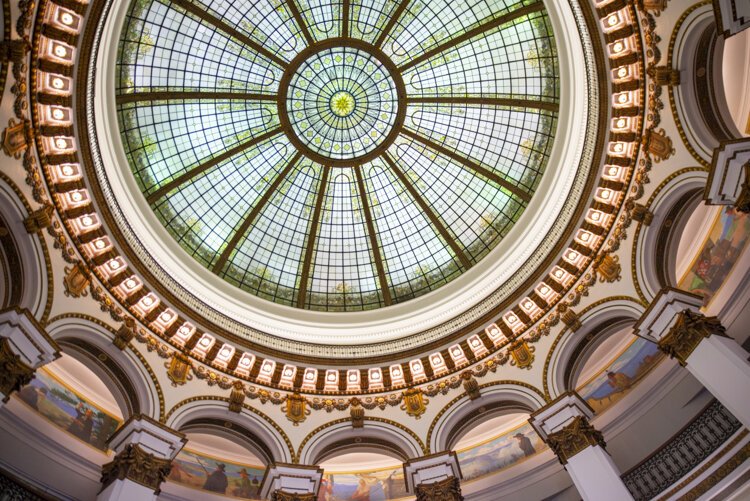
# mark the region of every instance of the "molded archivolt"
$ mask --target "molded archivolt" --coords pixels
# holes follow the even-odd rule
[[[707,172],[698,170],[684,172],[670,181],[653,194],[648,208],[654,215],[651,225],[641,225],[638,237],[634,243],[634,276],[641,288],[646,300],[651,301],[664,286],[677,286],[676,269],[676,258],[682,232],[696,207],[702,202],[702,197],[706,184]]]
[[[270,463],[276,462],[291,463],[295,458],[288,438],[281,428],[274,426],[269,418],[258,411],[253,412],[244,407],[239,414],[230,412],[226,400],[207,398],[187,399],[174,406],[166,418],[166,426],[181,432],[192,431],[201,431],[215,434],[220,427],[225,427],[221,435],[235,441],[239,435],[244,443],[260,458]]]
[[[354,429],[350,419],[344,419],[328,423],[306,437],[303,441],[298,455],[300,464],[316,464],[341,454],[353,452],[374,452],[386,455],[402,461],[421,456],[425,453],[423,444],[417,437],[396,423],[383,419],[375,419],[366,417],[363,428]]]
[[[496,385],[486,386],[481,389],[481,399],[471,400],[465,393],[444,408],[432,424],[428,444],[431,452],[438,452],[451,449],[470,426],[500,415],[523,412],[530,413],[543,407],[546,403],[543,397],[531,388],[511,383],[500,383]]]
[[[15,306],[28,309],[36,318],[40,318],[44,312],[47,301],[48,285],[50,278],[47,274],[47,270],[45,253],[40,239],[35,235],[27,233],[23,221],[28,215],[28,211],[24,203],[8,184],[0,180],[0,217],[4,222],[10,234],[7,238],[12,239],[20,266],[8,275],[12,281],[17,281],[20,285],[20,295]]]
[[[645,308],[633,299],[615,299],[601,304],[587,311],[581,315],[582,327],[577,330],[566,329],[558,340],[548,364],[547,371],[547,382],[550,398],[554,399],[566,391],[574,391],[576,380],[588,358],[598,346],[611,336],[615,335],[625,327],[634,324],[641,316]]]
[[[125,419],[134,414],[142,414],[158,420],[161,412],[160,397],[161,391],[150,375],[148,370],[130,349],[120,350],[112,344],[112,333],[105,328],[91,321],[85,319],[68,317],[55,319],[47,327],[48,332],[63,348],[64,352],[79,361],[98,376],[111,390]]]
[[[689,146],[707,163],[711,162],[713,151],[723,141],[741,136],[734,123],[725,98],[722,67],[723,60],[724,36],[718,36],[712,6],[709,4],[696,9],[687,15],[674,34],[674,52],[671,56],[672,67],[680,70],[680,84],[672,89],[677,117]]]

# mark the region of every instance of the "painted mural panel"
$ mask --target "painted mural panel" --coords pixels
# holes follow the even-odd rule
[[[405,487],[403,468],[398,468],[358,472],[325,474],[318,495],[318,501],[382,501],[403,499],[409,496]]]
[[[182,484],[189,487],[231,497],[255,500],[259,499],[259,489],[265,469],[261,466],[246,465],[208,456],[188,449],[183,449],[175,458],[168,480]]]
[[[508,467],[543,450],[546,446],[530,425],[526,423],[521,426],[483,443],[458,452],[458,457],[464,481],[472,480]]]
[[[50,372],[43,368],[36,371],[36,375],[30,384],[21,389],[18,393],[19,398],[55,425],[87,443],[103,451],[107,450],[106,442],[120,424],[120,420],[105,411],[86,399],[59,380]]]
[[[665,357],[656,344],[642,338],[636,338],[633,342],[604,369],[598,373],[591,379],[578,388],[578,392],[597,413],[609,407],[621,399],[634,388],[639,381],[655,367]]]
[[[708,304],[730,274],[736,262],[750,239],[750,216],[736,212],[733,208],[729,207],[723,209],[714,222],[707,238],[687,272],[680,280],[679,287],[684,290],[704,296],[704,304]]]

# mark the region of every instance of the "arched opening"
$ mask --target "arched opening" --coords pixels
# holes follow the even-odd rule
[[[745,30],[724,40],[722,77],[723,77],[724,94],[731,117],[735,125],[742,135],[746,136],[750,135],[750,74],[747,70],[750,65],[750,30]]]
[[[323,499],[372,499],[395,500],[408,496],[403,474],[403,462],[387,453],[364,447],[350,449],[350,451],[332,456],[319,464],[324,470],[324,475],[319,495]]]
[[[183,494],[185,488],[202,490],[201,497],[213,494],[248,499],[259,499],[260,484],[268,464],[266,453],[241,430],[231,427],[223,427],[208,423],[193,423],[184,429],[187,440],[186,444],[173,461],[172,469],[167,479],[168,485],[163,488],[167,492],[172,491],[186,499],[195,498],[197,494]]]
[[[57,360],[38,369],[32,382],[19,391],[18,398],[26,405],[47,420],[50,424],[85,443],[102,451],[107,451],[109,438],[122,423],[129,410],[123,403],[123,396],[114,391],[109,381],[101,378],[87,366],[68,354],[63,354]]]

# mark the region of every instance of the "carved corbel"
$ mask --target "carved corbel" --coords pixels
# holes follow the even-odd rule
[[[558,306],[557,310],[560,314],[560,318],[565,325],[573,331],[577,331],[582,325],[579,317],[567,304],[563,303]]]
[[[652,78],[656,86],[662,86],[667,85],[670,86],[675,86],[680,84],[680,71],[667,66],[652,66],[648,68],[648,73]]]
[[[361,405],[360,399],[359,401],[356,397],[352,399],[350,407],[350,415],[352,420],[352,424],[353,428],[363,428],[364,426],[365,409]]]
[[[136,330],[135,321],[131,318],[127,318],[123,324],[118,330],[113,340],[113,344],[120,350],[124,350],[130,342],[135,336],[135,328]]]
[[[30,383],[34,376],[34,369],[23,361],[20,356],[13,352],[8,338],[0,338],[0,392],[4,395],[3,402],[7,402],[12,393],[18,391],[23,387]]]
[[[79,297],[88,295],[87,288],[90,282],[89,272],[87,268],[80,260],[70,267],[65,267],[65,272],[66,274],[64,278],[65,294],[68,296]]]
[[[246,397],[245,391],[245,387],[241,381],[235,381],[232,388],[229,399],[229,412],[239,413],[241,412],[244,401]]]
[[[44,206],[30,213],[24,220],[24,224],[25,228],[28,233],[35,233],[40,230],[47,228],[51,225],[54,208],[50,205],[44,205]]]
[[[475,400],[481,397],[479,385],[476,379],[470,371],[466,371],[461,374],[463,381],[463,385],[464,389],[471,400]]]

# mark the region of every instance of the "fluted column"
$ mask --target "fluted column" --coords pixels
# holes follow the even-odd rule
[[[567,470],[581,497],[585,500],[629,501],[633,499],[620,477],[620,473],[605,448],[605,442],[601,433],[590,424],[590,420],[593,416],[593,410],[577,393],[572,392],[565,394],[533,414],[529,421],[543,440],[547,443]]]
[[[664,288],[654,299],[652,303],[635,326],[634,333],[651,339],[658,344],[661,350],[674,358],[694,376],[746,427],[750,427],[750,399],[747,392],[750,387],[750,364],[747,360],[748,354],[737,342],[727,336],[725,329],[716,317],[707,317],[699,311],[703,301],[701,297],[673,288]]]
[[[322,478],[323,470],[316,466],[299,465],[282,463],[274,463],[267,469],[261,484],[260,493],[260,498],[275,501],[316,501]]]
[[[109,440],[110,447],[116,454],[113,460],[102,467],[102,489],[97,497],[97,501],[107,501],[156,500],[162,483],[170,472],[173,459],[185,444],[186,440],[184,435],[161,424],[146,416],[136,415],[125,422],[122,426]]]
[[[19,390],[33,379],[35,370],[59,357],[59,347],[49,336],[28,310],[16,308],[10,308],[0,312],[0,407],[7,401],[12,393]]]
[[[460,482],[462,477],[456,454],[452,451],[447,451],[410,460],[404,464],[405,479],[407,491],[415,495],[417,501],[460,501],[464,499],[461,493]]]

